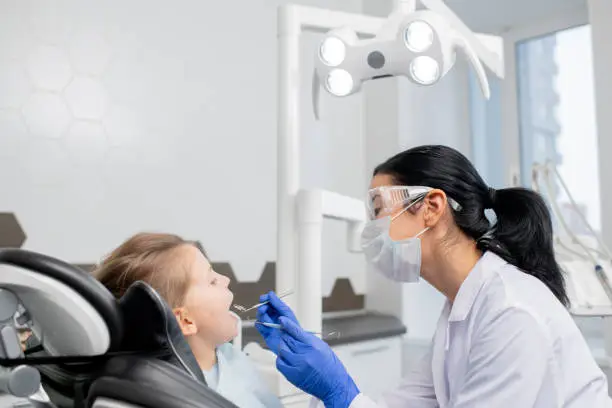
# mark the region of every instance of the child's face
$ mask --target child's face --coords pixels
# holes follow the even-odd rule
[[[233,293],[228,289],[229,279],[215,272],[206,257],[196,248],[192,246],[185,246],[184,250],[187,261],[185,265],[188,269],[190,282],[184,300],[184,306],[174,310],[177,318],[186,337],[196,336],[213,346],[217,346],[232,340],[237,334],[237,321],[229,310],[233,300]]]

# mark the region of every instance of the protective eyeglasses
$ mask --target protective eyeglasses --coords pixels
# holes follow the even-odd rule
[[[399,208],[405,209],[415,204],[419,201],[426,197],[429,192],[433,190],[433,188],[421,186],[383,186],[375,188],[369,190],[366,202],[367,215],[371,219],[375,219],[384,216],[390,216]],[[452,209],[458,212],[462,207],[453,199],[448,196],[448,201]]]

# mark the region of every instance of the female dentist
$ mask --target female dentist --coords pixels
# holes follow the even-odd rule
[[[495,190],[488,187],[470,162],[458,152],[446,146],[421,146],[398,154],[375,169],[367,204],[371,219],[363,234],[363,249],[368,260],[380,273],[397,282],[414,282],[421,276],[445,296],[447,301],[439,320],[431,348],[420,364],[404,378],[396,389],[385,394],[377,403],[362,393],[329,346],[319,338],[304,331],[289,308],[271,292],[261,298],[271,302],[259,308],[258,319],[265,322],[281,323],[283,331],[257,326],[270,349],[277,353],[277,368],[294,385],[319,399],[329,408],[489,408],[594,408],[611,407],[606,378],[595,362],[585,341],[566,308],[568,301],[562,273],[554,258],[551,217],[544,202],[534,191],[518,188]],[[485,209],[492,209],[498,219],[492,228],[485,214]]]

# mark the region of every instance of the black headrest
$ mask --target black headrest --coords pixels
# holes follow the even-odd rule
[[[127,357],[118,357],[109,362],[101,377],[95,381],[89,390],[86,406],[91,408],[97,400],[104,398],[148,408],[239,408],[232,403],[205,385],[194,380],[183,370],[175,366],[159,360],[131,356]]]
[[[192,378],[205,384],[205,378],[190,348],[170,307],[152,287],[141,281],[137,281],[129,288],[119,302],[125,326],[123,340],[117,351],[125,352],[134,351],[150,351],[163,353],[159,358],[185,370]]]
[[[80,294],[96,309],[105,322],[109,330],[111,347],[115,347],[121,342],[123,325],[116,301],[112,295],[101,283],[88,273],[75,266],[52,257],[38,253],[21,249],[5,248],[0,250],[0,264],[5,264],[23,268],[49,277],[61,282]]]
[[[203,388],[207,388],[204,376],[182,333],[177,321],[171,309],[156,291],[146,283],[140,281],[133,284],[119,301],[118,306],[124,324],[122,341],[112,349],[111,353],[126,353],[135,352],[133,356],[117,357],[113,361],[123,358],[135,364],[141,359],[151,365],[152,360],[159,359],[183,372],[185,377]],[[103,360],[94,363],[46,365],[39,366],[43,382],[53,402],[60,407],[74,407],[81,406],[91,384],[102,375],[110,376],[120,366],[116,363],[108,365]],[[98,386],[106,389],[104,384],[114,383],[115,379],[107,379]],[[32,357],[47,355],[43,352],[31,354]],[[150,352],[154,357],[142,356]],[[106,370],[106,366],[111,367],[111,373]],[[163,384],[159,387],[171,387]],[[137,370],[129,373],[141,372]]]

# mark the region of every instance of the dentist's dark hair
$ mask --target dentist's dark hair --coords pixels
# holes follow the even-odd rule
[[[563,305],[568,306],[569,300],[566,292],[564,276],[554,256],[553,245],[553,231],[550,213],[542,197],[535,191],[523,188],[511,188],[496,190],[489,188],[472,164],[465,156],[450,147],[438,145],[429,145],[412,148],[396,155],[380,165],[374,171],[374,175],[383,174],[391,176],[395,184],[410,186],[425,186],[442,190],[461,205],[461,209],[453,212],[454,221],[462,232],[476,241],[478,249],[494,252],[508,262],[543,282]],[[492,228],[485,214],[485,209],[492,209],[495,213],[497,220]]]

